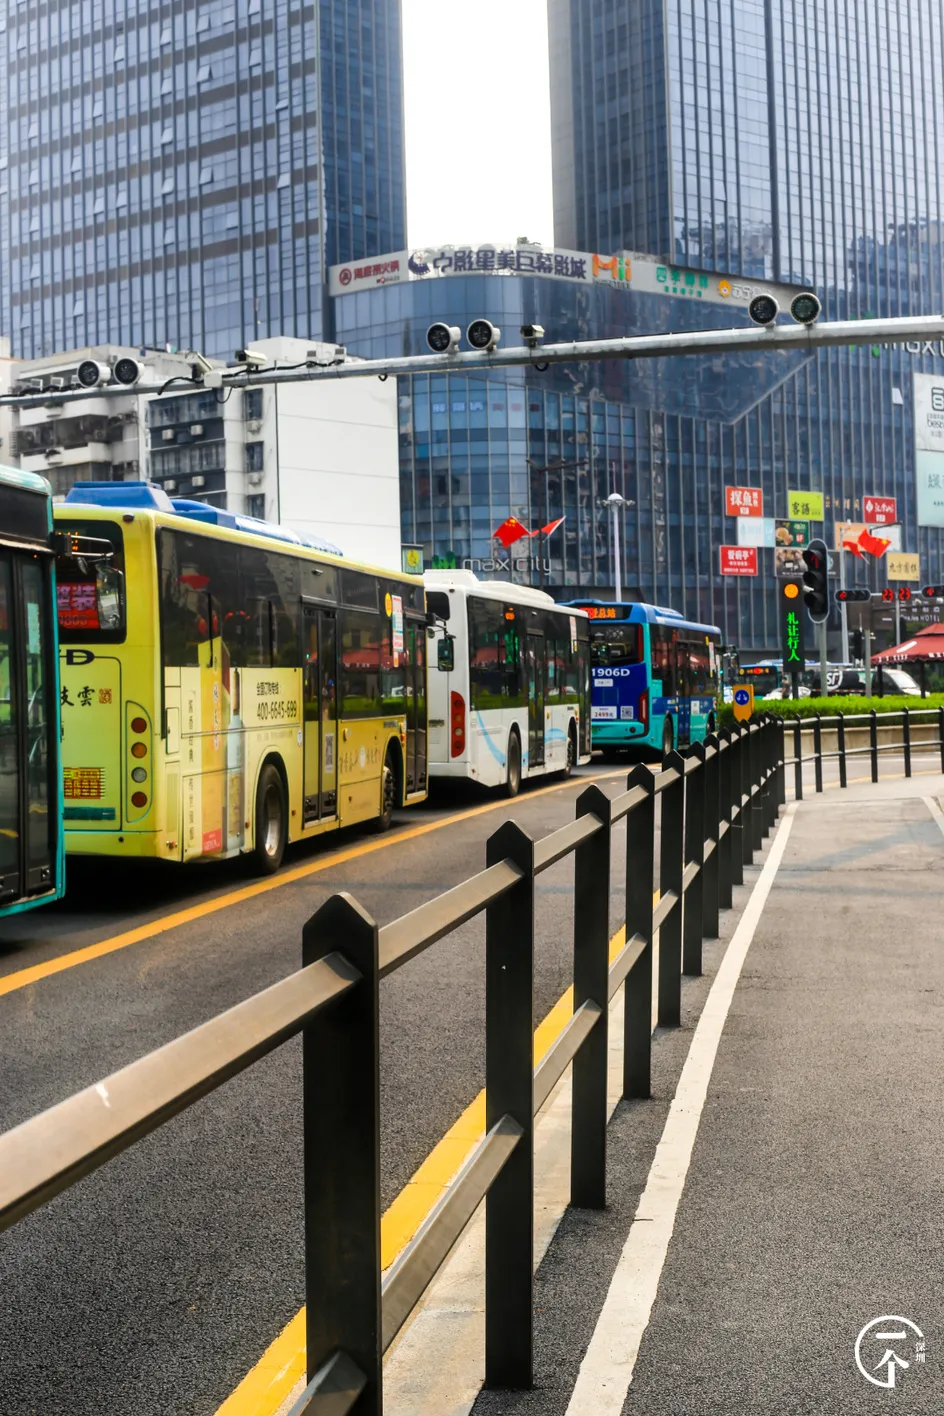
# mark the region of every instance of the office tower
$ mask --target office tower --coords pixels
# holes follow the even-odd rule
[[[0,330],[10,333],[14,356],[34,357],[89,345],[115,344],[196,349],[226,357],[254,339],[280,334],[316,339],[325,333],[323,285],[328,264],[404,243],[405,219],[399,0],[181,0],[148,4],[127,0],[10,0],[0,42],[0,99],[6,121],[0,128]]]

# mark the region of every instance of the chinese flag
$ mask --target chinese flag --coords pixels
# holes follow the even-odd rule
[[[842,549],[850,552],[859,558],[864,560],[863,554],[858,542],[853,539],[847,539],[843,538]]]
[[[500,542],[506,550],[518,540],[531,534],[513,515],[505,520],[493,535]]]
[[[860,535],[858,542],[859,546],[870,555],[878,557],[883,555],[891,543],[889,539],[876,536],[872,534],[866,529]]]
[[[547,536],[559,527],[563,523],[566,518],[563,516],[555,520],[540,528],[540,534]]]

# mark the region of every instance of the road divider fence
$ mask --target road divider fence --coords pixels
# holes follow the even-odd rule
[[[815,792],[823,791],[823,762],[838,761],[840,788],[847,788],[849,759],[868,756],[872,783],[879,782],[879,763],[882,752],[904,756],[904,776],[911,778],[914,756],[925,754],[939,754],[941,769],[944,773],[944,706],[924,709],[906,709],[885,713],[839,713],[785,720],[785,734],[792,739],[793,754],[786,762],[794,768],[795,799],[802,800],[804,792],[804,767],[813,766]],[[808,749],[804,755],[804,736]]]
[[[484,871],[382,927],[350,896],[339,893],[324,903],[303,928],[301,970],[0,1137],[0,1231],[9,1228],[294,1036],[302,1035],[307,1385],[290,1416],[380,1416],[383,1398],[382,1358],[483,1199],[486,1207],[485,1382],[492,1388],[528,1389],[533,1376],[534,1118],[572,1065],[571,1204],[588,1208],[605,1207],[609,1004],[624,986],[623,1097],[650,1097],[654,937],[658,931],[657,1017],[663,1027],[681,1024],[682,975],[701,975],[703,940],[718,937],[719,916],[785,804],[784,721],[766,715],[666,757],[660,770],[639,764],[614,799],[592,784],[578,796],[575,820],[537,841],[509,819],[488,839]],[[386,1274],[381,1272],[379,997],[381,981],[448,934],[484,912],[486,942],[486,1133]],[[534,942],[536,877],[574,855],[573,1014],[538,1066],[534,1066]],[[625,820],[626,923],[622,948],[611,960],[609,918],[612,832]],[[657,800],[660,805],[659,857],[655,860]]]

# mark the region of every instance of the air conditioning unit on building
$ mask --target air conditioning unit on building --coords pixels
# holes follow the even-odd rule
[[[174,440],[175,436],[175,430],[172,428],[166,428],[162,430],[161,438],[165,442],[170,442]]]
[[[206,483],[205,477],[201,475],[196,475],[192,477],[192,486],[194,489],[203,488]]]
[[[171,492],[177,489],[177,481],[172,479],[166,479],[163,484],[164,490],[167,492]]]
[[[261,430],[262,424],[261,420],[255,418],[247,420],[247,430],[252,433],[257,433]]]
[[[260,485],[264,482],[264,473],[258,472],[253,472],[248,475],[248,482],[250,486],[256,487]]]
[[[201,436],[204,432],[204,425],[200,423],[192,424],[189,429],[191,436]]]
[[[49,464],[60,463],[62,459],[62,450],[58,448],[50,448],[46,450],[46,460]]]

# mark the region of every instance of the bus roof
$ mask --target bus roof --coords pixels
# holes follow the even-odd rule
[[[285,551],[313,552],[355,569],[399,580],[421,583],[421,578],[390,567],[381,567],[347,559],[341,550],[321,538],[303,535],[281,526],[226,511],[198,501],[168,497],[165,491],[155,484],[139,481],[120,482],[84,482],[75,484],[63,502],[56,504],[54,511],[58,513],[90,510],[99,512],[122,511],[152,514],[162,522],[184,524],[192,530],[195,522],[206,528],[279,543]]]
[[[48,497],[52,494],[51,484],[39,474],[0,464],[0,483],[11,485]]]
[[[546,591],[504,580],[481,580],[471,571],[454,569],[450,570],[427,570],[422,574],[427,589],[457,590],[491,600],[513,601],[521,605],[573,613],[575,608],[556,601]],[[577,610],[581,617],[585,617],[585,612]]]
[[[615,605],[611,602],[603,601],[580,600],[572,602],[576,608],[585,608],[591,618],[613,623],[653,623],[669,625],[675,628],[690,630],[700,634],[715,634],[720,637],[721,631],[718,626],[687,620],[680,612],[670,608],[637,602],[625,602]],[[594,615],[593,610],[598,608],[622,613],[604,616]]]

